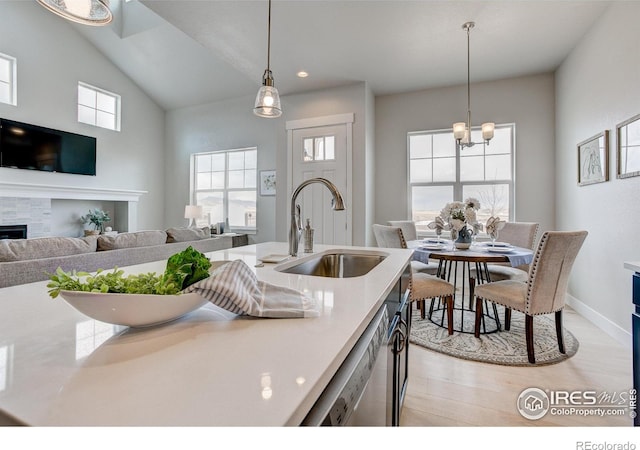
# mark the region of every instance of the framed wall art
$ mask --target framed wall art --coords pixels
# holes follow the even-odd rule
[[[260,196],[274,196],[276,193],[276,170],[268,170],[266,171],[260,171],[259,181],[260,191]]]
[[[578,144],[577,148],[578,152],[578,185],[583,186],[608,181],[609,177],[609,130],[604,131]]]
[[[637,115],[616,126],[617,156],[617,178],[626,178],[636,176],[640,176],[640,115]]]

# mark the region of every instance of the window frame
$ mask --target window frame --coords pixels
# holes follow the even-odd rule
[[[9,63],[9,80],[6,82],[0,80],[0,83],[5,83],[9,86],[9,90],[10,100],[9,102],[0,102],[0,103],[7,104],[13,106],[17,106],[17,58],[11,56],[6,54],[0,53],[0,59],[3,59]]]
[[[407,132],[406,145],[407,177],[407,208],[409,220],[413,220],[413,187],[420,186],[434,187],[441,186],[446,187],[453,186],[453,198],[449,201],[463,201],[463,189],[465,185],[474,186],[504,184],[508,184],[509,198],[509,221],[513,221],[515,216],[516,208],[515,194],[516,176],[516,127],[515,123],[505,123],[503,124],[496,124],[495,129],[510,129],[511,133],[511,149],[510,153],[511,159],[510,170],[511,176],[510,180],[503,179],[489,180],[461,181],[460,173],[461,171],[461,153],[465,151],[456,145],[455,159],[455,174],[456,180],[453,182],[449,181],[445,182],[411,182],[411,155],[410,140],[411,136],[422,135],[451,134],[452,145],[455,145],[452,129],[444,129],[413,131]],[[418,230],[418,234],[428,236],[435,235],[435,231],[426,231]],[[481,133],[481,126],[472,127],[472,134]],[[484,142],[475,145],[487,146]],[[483,158],[487,156],[486,152],[483,152]]]
[[[77,88],[77,99],[78,115],[77,119],[79,123],[101,128],[108,130],[120,132],[121,130],[121,96],[115,93],[92,85],[85,82],[79,81]],[[96,107],[85,105],[80,103],[80,99],[79,90],[81,87],[92,91],[97,94],[101,94],[113,98],[115,103],[115,107],[113,112],[99,109],[96,103]],[[97,113],[99,111],[114,115],[114,128],[107,127],[97,124]],[[80,108],[81,106],[85,108],[93,109],[95,119],[93,123],[80,120]]]
[[[257,160],[257,146],[249,147],[222,150],[217,150],[194,153],[190,154],[190,203],[197,206],[197,194],[209,192],[222,192],[223,204],[223,218],[229,218],[229,192],[244,192],[254,190],[256,197],[255,207],[256,209],[256,223],[255,227],[230,225],[230,229],[224,232],[238,231],[246,233],[255,233],[258,229],[258,180],[259,174]],[[240,188],[228,188],[229,178],[229,155],[233,153],[248,151],[256,151],[256,168],[254,169],[256,173],[255,186],[251,188],[244,187]],[[198,156],[210,154],[225,154],[225,185],[223,189],[219,188],[197,189],[197,165],[196,161]]]

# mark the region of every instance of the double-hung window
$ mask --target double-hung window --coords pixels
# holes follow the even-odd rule
[[[203,206],[203,217],[195,222],[199,226],[228,221],[230,229],[241,231],[251,231],[256,229],[257,173],[257,149],[253,147],[233,150],[200,153],[192,154],[191,159],[191,173],[192,203]]]
[[[121,97],[117,94],[80,82],[78,84],[78,121],[84,123],[116,131],[120,131],[120,123]]]
[[[430,231],[426,225],[436,218],[446,203],[456,200],[461,201],[471,197],[479,200],[481,207],[477,214],[478,221],[484,224],[490,216],[497,216],[506,221],[513,219],[514,201],[515,124],[496,125],[494,138],[487,144],[482,141],[480,128],[472,128],[472,142],[480,142],[472,147],[458,149],[451,130],[422,131],[408,133],[409,206],[412,220],[416,222],[416,227],[419,232],[426,233]]]
[[[12,105],[17,105],[17,65],[16,58],[6,55],[0,53],[0,102]]]

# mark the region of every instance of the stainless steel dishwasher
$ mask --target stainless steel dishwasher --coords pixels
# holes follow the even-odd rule
[[[375,316],[302,423],[303,426],[382,426],[391,425],[391,417],[388,406],[389,382],[387,348],[390,339],[389,316],[387,307],[384,303],[377,312]]]

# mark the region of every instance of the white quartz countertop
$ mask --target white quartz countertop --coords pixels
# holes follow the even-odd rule
[[[635,261],[637,262],[626,262],[624,263],[624,267],[627,269],[632,270],[636,272],[640,272],[640,261]]]
[[[369,248],[389,255],[365,276],[340,279],[286,274],[274,270],[276,263],[254,268],[259,257],[271,254],[287,254],[287,243],[265,243],[207,253],[212,260],[243,260],[255,270],[258,278],[267,282],[300,290],[314,297],[321,305],[321,317],[301,319],[263,319],[237,316],[209,304],[173,322],[146,329],[139,329],[110,325],[90,319],[67,304],[62,298],[52,299],[47,294],[46,281],[0,289],[0,412],[30,426],[279,426],[299,424],[333,375],[390,291],[411,257],[412,250]],[[164,272],[165,260],[124,268],[128,272]],[[319,252],[336,247],[316,245],[315,250]],[[366,249],[362,247],[347,247],[351,250]]]

